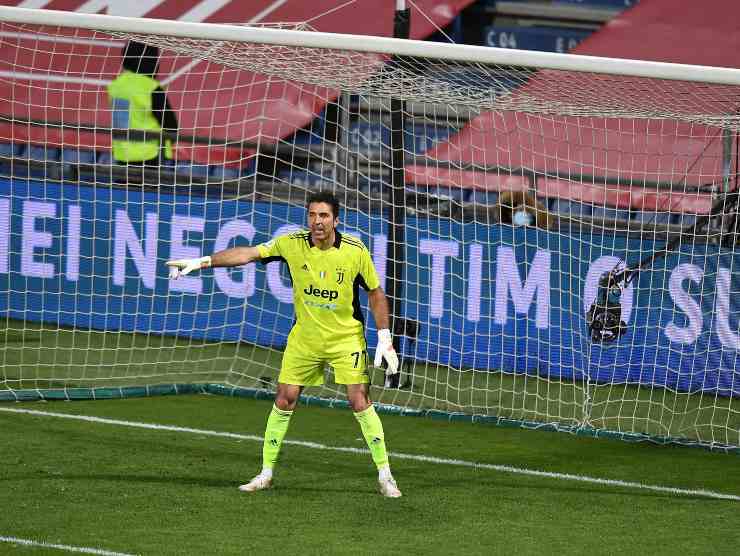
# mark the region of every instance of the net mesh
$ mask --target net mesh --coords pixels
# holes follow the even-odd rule
[[[210,271],[170,282],[164,260],[200,256],[229,246],[255,244],[304,226],[306,196],[317,189],[335,191],[343,206],[341,230],[364,240],[396,308],[395,330],[403,363],[398,385],[374,370],[375,399],[409,410],[433,410],[573,429],[585,428],[720,446],[740,445],[739,321],[736,242],[730,210],[687,234],[686,229],[736,186],[738,86],[404,57],[354,51],[176,38],[0,23],[0,99],[0,312],[5,320],[0,387],[13,394],[26,390],[143,386],[165,383],[212,382],[261,390],[273,390],[292,317],[290,276],[280,263]],[[113,160],[112,141],[138,136],[117,129],[106,87],[121,71],[123,46],[132,39],[160,48],[158,77],[178,118],[174,156],[144,165]],[[621,309],[630,331],[614,346],[592,344],[584,321],[600,275],[620,265],[637,263],[684,229],[685,238],[675,251],[657,261],[626,290]],[[315,395],[331,399],[344,396],[327,368],[325,385]],[[385,277],[393,264],[403,267],[400,285]],[[392,192],[393,171],[403,174],[403,191]],[[403,168],[394,165],[393,148],[403,146]],[[403,250],[392,251],[391,239],[403,232]],[[375,346],[375,328],[368,318],[368,345]]]

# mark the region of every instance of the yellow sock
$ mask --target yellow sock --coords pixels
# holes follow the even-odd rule
[[[273,404],[266,426],[263,445],[263,468],[272,469],[277,461],[283,439],[287,431],[293,411],[282,411]]]
[[[384,438],[384,434],[382,424],[373,406],[372,405],[362,412],[353,413],[360,425],[362,433],[370,450],[373,461],[378,469],[388,466],[388,458]]]

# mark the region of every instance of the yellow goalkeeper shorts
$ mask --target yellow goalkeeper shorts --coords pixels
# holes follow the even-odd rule
[[[327,364],[333,368],[336,384],[356,384],[369,383],[369,379],[366,344],[363,337],[351,342],[344,342],[331,346],[327,346],[320,351],[310,348],[308,344],[290,336],[283,355],[281,369],[278,379],[280,383],[305,386],[321,386],[324,382],[324,369]]]

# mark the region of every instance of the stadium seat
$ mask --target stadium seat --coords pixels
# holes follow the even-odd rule
[[[28,150],[30,158],[35,161],[42,162],[55,161],[59,160],[60,152],[59,148],[31,145]]]
[[[294,185],[313,190],[320,190],[331,185],[329,177],[313,172],[292,169],[280,172],[278,176],[280,180]]]
[[[192,180],[201,181],[206,181],[209,175],[210,169],[208,165],[204,164],[200,164],[190,161],[177,161],[174,165],[175,179],[188,181]]]
[[[61,165],[61,178],[67,180],[75,180],[79,179],[80,165],[91,165],[95,164],[97,154],[95,151],[72,148],[62,148],[60,157]]]
[[[175,160],[169,159],[165,159],[161,161],[160,162],[160,167],[163,171],[170,172],[175,172],[175,167],[177,163]]]
[[[292,138],[287,139],[287,143],[304,144],[320,144],[323,140],[326,124],[325,110],[324,110],[312,120],[311,123],[295,132]]]
[[[464,202],[469,198],[470,190],[457,187],[436,186],[438,187],[429,187],[429,195],[440,199],[457,201],[458,202]]]
[[[675,213],[672,223],[684,227],[693,226],[696,221],[698,216],[694,214],[684,213],[676,214]]]
[[[0,157],[4,158],[6,157],[10,158],[16,156],[20,153],[21,147],[20,145],[13,143],[0,143]]]
[[[18,158],[27,164],[27,178],[44,179],[47,177],[47,164],[49,161],[56,162],[59,156],[59,149],[55,148],[49,148],[42,146],[32,145],[28,145],[19,152]],[[14,173],[20,177],[23,177],[23,173],[16,170]]]
[[[211,181],[224,181],[235,180],[240,177],[240,170],[237,168],[233,168],[222,165],[212,165],[209,169],[208,176]]]
[[[630,219],[630,211],[626,209],[621,209],[610,207],[594,206],[592,210],[592,218],[597,219],[615,220],[626,221]]]
[[[565,199],[556,198],[552,201],[549,208],[551,212],[576,217],[591,217],[593,208],[591,205]]]
[[[404,130],[404,145],[415,153],[420,154],[425,152],[439,142],[448,138],[455,130],[455,128],[448,126],[429,124],[418,124],[408,123]]]
[[[495,205],[498,201],[499,196],[498,192],[493,191],[489,191],[473,190],[470,196],[470,201],[475,204],[480,205]]]
[[[6,175],[10,175],[12,169],[13,161],[19,154],[21,149],[20,145],[13,143],[0,143],[0,173]]]
[[[113,165],[116,164],[113,159],[110,151],[104,151],[97,154],[96,164],[93,169],[92,181],[99,183],[111,183],[114,179]]]
[[[360,192],[365,193],[363,194],[377,193],[381,192],[384,186],[383,180],[377,175],[369,176],[359,173],[357,177],[357,186]]]
[[[668,212],[640,211],[636,211],[632,214],[634,220],[643,224],[649,224],[666,225],[674,223],[674,215]]]
[[[77,149],[63,148],[61,152],[61,161],[65,164],[94,164],[95,162],[97,153],[94,151]]]
[[[632,0],[632,3],[628,0],[552,0],[552,4],[576,5],[577,7],[590,8],[603,8],[605,7],[620,10],[637,3],[637,0]]]

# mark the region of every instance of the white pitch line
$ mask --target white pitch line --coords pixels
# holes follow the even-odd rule
[[[393,458],[444,465],[448,465],[496,471],[506,473],[611,486],[686,496],[694,496],[740,502],[740,496],[703,489],[690,489],[647,484],[637,482],[607,479],[571,474],[528,469],[505,465],[493,464],[423,455],[391,452],[389,456]],[[23,414],[46,417],[50,417],[152,430],[193,434],[259,442],[263,442],[263,437],[259,436],[167,425],[113,419],[84,415],[69,414],[16,408],[0,407],[0,412]],[[369,450],[359,448],[327,445],[313,442],[293,440],[283,440],[286,444],[321,450],[359,454],[368,454]]]
[[[26,546],[61,550],[71,552],[83,553],[107,556],[136,556],[128,553],[115,552],[102,549],[49,543],[45,542],[0,535],[0,542],[15,544]]]

